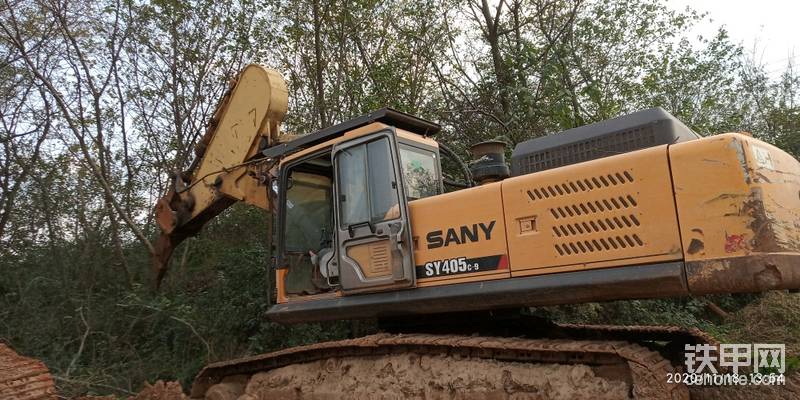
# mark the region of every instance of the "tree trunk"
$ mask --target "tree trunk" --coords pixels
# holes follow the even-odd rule
[[[500,45],[499,23],[502,12],[503,0],[499,2],[494,16],[489,7],[488,0],[482,0],[481,7],[481,11],[484,18],[485,28],[485,37],[489,45],[498,88],[498,93],[504,120],[508,120],[510,113],[509,89],[510,83],[508,77],[508,72],[502,56]]]

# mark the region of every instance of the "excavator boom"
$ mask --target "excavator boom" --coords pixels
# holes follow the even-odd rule
[[[256,64],[251,64],[242,70],[222,99],[208,125],[207,131],[195,148],[195,158],[188,170],[173,175],[173,184],[156,205],[156,220],[162,232],[156,243],[157,253],[153,260],[157,283],[161,283],[173,250],[185,239],[199,232],[205,224],[236,201],[241,201],[265,209],[270,207],[266,185],[269,181],[271,164],[269,158],[262,156],[259,152],[279,142],[279,125],[286,114],[288,98],[286,84],[278,72]]]

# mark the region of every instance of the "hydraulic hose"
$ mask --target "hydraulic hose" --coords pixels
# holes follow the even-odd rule
[[[465,179],[465,184],[462,184],[445,179],[445,183],[446,183],[452,186],[469,187],[473,187],[473,182],[472,175],[466,163],[452,150],[447,146],[442,143],[439,143],[440,152],[455,160],[461,169]]]

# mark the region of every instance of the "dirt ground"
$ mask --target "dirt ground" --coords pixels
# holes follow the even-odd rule
[[[183,393],[181,386],[178,382],[169,382],[157,381],[154,385],[146,384],[144,389],[135,396],[130,398],[129,400],[185,400],[188,398]]]
[[[547,364],[502,363],[490,360],[470,359],[459,360],[457,369],[453,367],[452,359],[441,356],[423,356],[412,355],[392,355],[365,359],[343,358],[332,358],[316,362],[294,365],[254,375],[245,389],[251,399],[275,399],[288,400],[311,399],[325,400],[341,398],[341,393],[347,393],[350,399],[379,399],[383,400],[406,399],[512,399],[516,400],[531,399],[628,399],[629,389],[625,382],[613,381],[596,376],[590,367]]]

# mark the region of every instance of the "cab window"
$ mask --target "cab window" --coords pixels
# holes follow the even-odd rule
[[[331,181],[330,177],[318,174],[301,171],[291,171],[290,185],[286,194],[286,213],[285,246],[286,250],[305,252],[318,249],[321,242],[326,240],[325,234],[331,234]]]
[[[284,281],[285,292],[289,295],[306,295],[326,292],[332,289],[327,278],[320,269],[320,257],[330,251],[334,237],[333,228],[333,170],[329,151],[320,155],[303,160],[289,167],[284,173],[282,213],[283,217],[281,248],[283,265],[288,268]]]
[[[433,196],[440,194],[440,183],[438,178],[437,167],[438,160],[435,152],[401,144],[400,151],[401,165],[405,183],[405,192],[408,200],[413,200]]]
[[[346,227],[356,224],[368,222],[373,223],[393,219],[390,211],[399,206],[399,201],[396,188],[397,183],[393,171],[389,140],[384,138],[342,150],[337,156],[337,164],[339,171],[341,222],[342,227]]]

